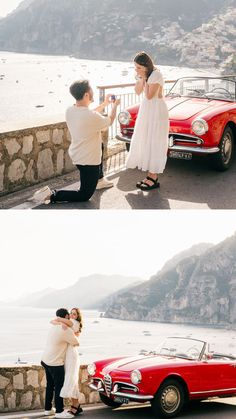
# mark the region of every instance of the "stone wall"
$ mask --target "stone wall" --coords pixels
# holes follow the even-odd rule
[[[0,194],[2,195],[9,192],[14,191],[50,178],[72,171],[74,168],[67,152],[70,142],[70,136],[67,128],[65,122],[7,132],[0,134]]]
[[[63,174],[70,172],[75,169],[68,154],[68,150],[70,143],[70,135],[65,122],[55,123],[37,126],[30,128],[21,129],[0,133],[0,196],[26,187]],[[108,133],[106,130],[103,134],[103,142],[107,145]]]
[[[7,412],[20,411],[38,409],[44,409],[44,403],[45,389],[46,383],[44,370],[41,366],[33,365],[16,365],[18,366],[0,367],[0,413]],[[80,403],[83,404],[95,403],[100,401],[98,393],[90,390],[87,385],[88,377],[86,365],[82,365],[80,369],[79,386],[80,384]]]

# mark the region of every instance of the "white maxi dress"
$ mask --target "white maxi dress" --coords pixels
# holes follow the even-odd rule
[[[70,398],[79,399],[79,378],[80,360],[78,346],[74,346],[69,344],[66,351],[65,364],[64,363],[65,371],[65,377],[63,386],[59,395],[64,398]],[[73,323],[72,328],[74,332],[79,332],[80,326],[78,320],[70,319]]]
[[[136,168],[153,173],[163,173],[167,159],[168,144],[169,120],[168,109],[164,98],[158,98],[158,91],[152,99],[148,99],[144,96],[139,108],[139,110],[131,142],[131,145],[126,164],[126,168]],[[157,83],[163,86],[165,82],[159,69],[154,69],[147,81],[148,85]]]

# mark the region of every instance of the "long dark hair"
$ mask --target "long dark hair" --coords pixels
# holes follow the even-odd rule
[[[79,332],[83,331],[82,330],[83,324],[82,316],[81,312],[79,308],[75,308],[75,307],[71,309],[72,310],[70,311],[75,310],[77,314],[77,318],[76,319],[79,323],[80,327],[79,325]]]
[[[140,51],[142,52],[137,53],[135,57],[134,58],[134,62],[145,67],[146,69],[146,80],[149,77],[155,68],[152,58],[146,53],[144,51]]]

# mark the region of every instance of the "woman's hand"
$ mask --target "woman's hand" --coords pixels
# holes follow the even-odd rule
[[[57,319],[53,319],[55,320],[51,320],[50,323],[56,325],[60,323]]]
[[[63,330],[67,330],[68,328],[69,327],[64,324],[62,324],[62,328]]]

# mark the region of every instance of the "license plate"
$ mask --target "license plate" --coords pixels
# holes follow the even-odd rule
[[[129,403],[129,399],[128,398],[116,397],[115,396],[114,401],[118,403],[128,404]]]
[[[192,153],[186,152],[184,152],[171,150],[169,152],[169,157],[172,158],[178,159],[191,160],[192,158]]]

